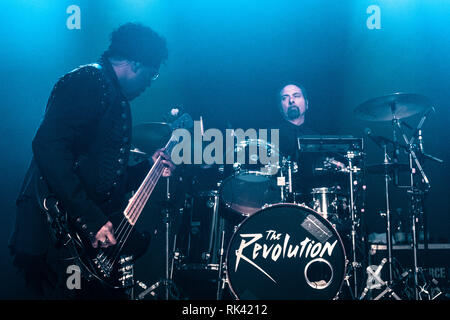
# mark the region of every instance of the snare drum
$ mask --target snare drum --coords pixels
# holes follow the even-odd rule
[[[307,207],[294,204],[275,204],[253,214],[247,218],[240,224],[230,240],[226,258],[226,275],[230,290],[236,299],[265,300],[286,299],[305,300],[327,300],[336,298],[343,283],[346,271],[346,256],[344,246],[338,233],[332,225],[318,213]]]

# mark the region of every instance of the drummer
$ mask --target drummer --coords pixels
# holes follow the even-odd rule
[[[297,158],[296,154],[298,149],[297,144],[297,137],[304,135],[313,135],[317,134],[306,122],[307,118],[306,115],[309,108],[309,103],[306,91],[302,85],[295,83],[288,83],[282,87],[279,93],[279,109],[283,119],[279,122],[277,127],[280,129],[280,150],[283,155],[290,155],[292,160]]]
[[[299,167],[299,173],[294,176],[293,187],[295,193],[308,194],[312,187],[314,162],[311,156],[301,155],[298,148],[297,138],[306,135],[317,135],[317,132],[312,129],[308,120],[309,103],[307,93],[303,85],[293,82],[288,82],[282,86],[278,94],[278,103],[277,107],[280,117],[276,118],[275,122],[271,127],[279,130],[279,142],[280,154],[290,160],[298,163]]]

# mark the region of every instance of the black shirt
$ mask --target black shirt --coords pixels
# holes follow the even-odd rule
[[[298,142],[298,138],[309,136],[319,136],[319,133],[306,124],[297,126],[284,119],[271,128],[279,128],[279,138],[280,160],[284,157],[296,163],[298,167],[297,172],[293,174],[293,192],[300,196],[301,202],[309,202],[313,188],[330,187],[338,185],[345,185],[346,180],[342,181],[340,174],[324,170],[326,159],[332,158],[341,162],[344,161],[339,155],[321,152],[300,152]]]

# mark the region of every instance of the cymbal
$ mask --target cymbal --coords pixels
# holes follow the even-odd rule
[[[137,148],[135,148],[130,150],[130,155],[132,155],[136,157],[145,157],[143,158],[150,156],[147,153],[143,152]]]
[[[146,160],[146,159],[150,158],[151,154],[148,154],[136,148],[130,150],[130,155],[128,160],[128,164],[129,166],[133,166],[141,162]]]
[[[421,112],[429,108],[431,103],[427,97],[417,94],[396,93],[371,99],[359,105],[354,111],[355,116],[361,120],[372,121],[391,121],[395,118],[400,119],[409,117]]]
[[[396,169],[400,172],[407,172],[411,169],[410,168],[408,164],[400,163],[394,164],[396,163],[380,163],[382,164],[377,164],[367,165],[365,170],[369,173],[376,174],[384,174],[385,172],[392,173]]]
[[[158,149],[164,147],[171,135],[172,131],[170,124],[162,122],[147,122],[149,123],[144,123],[134,126],[132,132],[132,145],[136,148],[145,153],[152,154]]]

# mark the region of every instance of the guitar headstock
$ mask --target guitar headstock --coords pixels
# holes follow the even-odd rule
[[[191,116],[187,113],[185,113],[183,114],[172,122],[171,124],[170,122],[170,126],[172,130],[181,129],[179,128],[189,129],[193,127],[193,120]]]

